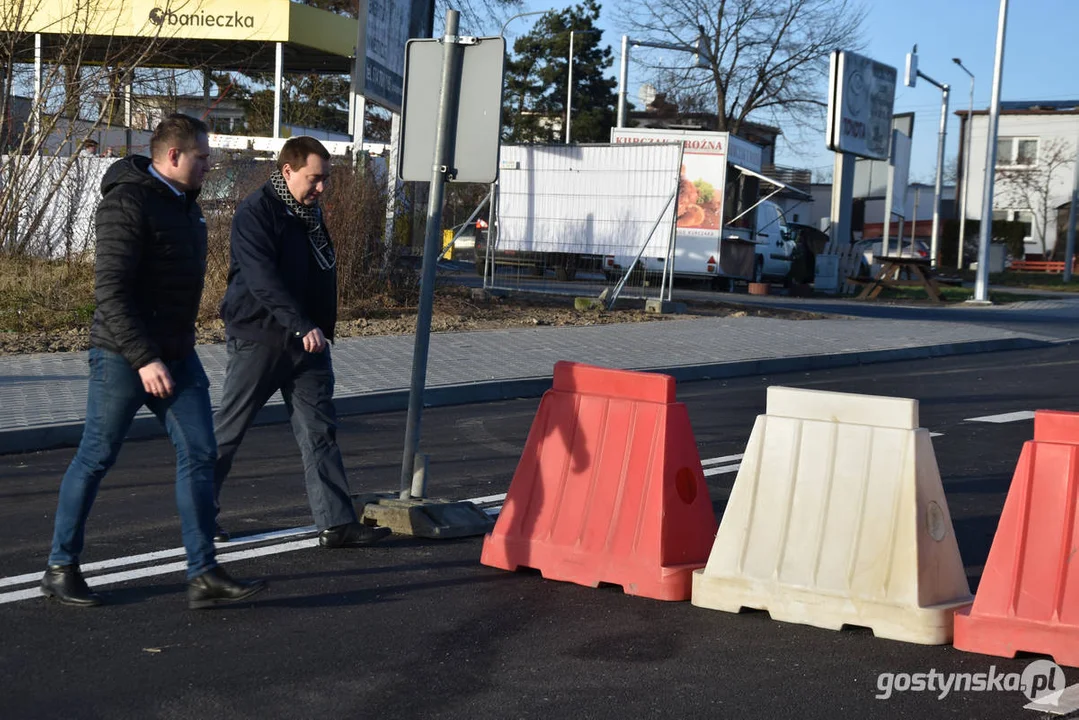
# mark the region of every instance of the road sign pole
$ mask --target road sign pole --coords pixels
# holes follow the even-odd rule
[[[414,484],[413,475],[420,443],[421,422],[433,308],[437,261],[440,251],[441,222],[445,183],[452,170],[449,166],[453,152],[456,120],[459,102],[463,46],[458,36],[459,12],[447,9],[443,42],[443,62],[434,159],[432,170],[422,268],[421,290],[415,340],[405,440],[400,481],[400,498],[425,497],[426,479],[423,472]],[[422,461],[418,468],[423,469]]]

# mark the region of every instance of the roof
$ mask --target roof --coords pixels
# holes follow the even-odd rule
[[[38,0],[29,17],[0,17],[0,37],[14,35],[21,56],[33,59],[34,33],[41,33],[44,62],[52,62],[61,55],[70,35],[86,36],[87,42],[82,57],[86,64],[114,62],[118,56],[117,39],[130,43],[136,56],[143,52],[148,39],[157,41],[150,56],[140,63],[148,67],[187,67],[211,64],[216,69],[232,69],[243,72],[273,71],[275,60],[275,43],[284,43],[284,65],[287,71],[350,73],[358,29],[356,19],[284,0],[202,0],[195,6],[164,10],[153,2],[139,2],[131,6],[119,0],[100,0],[88,16],[84,0]]]
[[[708,130],[712,131],[717,124],[717,117],[715,113],[698,112],[663,114],[647,111],[630,111],[627,119],[638,123],[638,127],[650,127],[658,129]],[[783,134],[780,128],[748,120],[744,120],[738,134],[753,133],[776,137]]]
[[[1001,114],[1018,115],[1026,114],[1035,115],[1055,114],[1064,115],[1079,114],[1079,100],[1027,100],[1023,101],[1000,101]],[[973,110],[974,115],[988,115],[988,109]],[[955,115],[963,117],[967,115],[967,110],[956,110]]]
[[[1053,100],[1049,101],[1001,101],[1001,109],[1006,111],[1017,110],[1079,110],[1079,100]]]

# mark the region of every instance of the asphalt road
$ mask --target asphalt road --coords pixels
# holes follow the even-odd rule
[[[144,570],[145,576],[102,587],[108,605],[90,610],[66,608],[38,597],[11,601],[12,593],[33,589],[33,579],[11,580],[44,569],[59,479],[73,453],[69,449],[0,458],[0,718],[374,718],[623,718],[627,717],[744,718],[1038,718],[1018,692],[896,693],[876,700],[880,673],[1021,672],[1033,658],[1003,659],[877,639],[867,630],[831,631],[772,621],[765,612],[730,614],[627,596],[618,588],[593,589],[544,580],[535,572],[506,573],[479,565],[481,540],[425,541],[396,537],[376,549],[321,551],[302,533],[255,543],[231,543],[222,553],[261,547],[264,555],[234,560],[228,568],[239,577],[267,577],[271,588],[248,605],[203,612],[186,611],[182,571],[160,567],[183,558],[127,558],[180,547],[172,493],[173,458],[165,440],[130,442],[99,494],[88,532],[85,564],[118,559],[116,566],[93,574]],[[1079,354],[1073,345],[1054,348],[682,385],[678,397],[688,405],[702,459],[741,454],[756,415],[764,410],[765,387],[776,384],[919,398],[924,426],[943,434],[933,440],[971,586],[976,586],[1022,444],[1032,433],[1032,422],[974,423],[971,418],[1046,408],[1079,410]],[[506,492],[538,401],[523,400],[426,411],[423,448],[431,454],[431,495],[446,498],[477,498]],[[300,463],[286,426],[252,429],[225,493],[223,523],[237,536],[300,528],[311,523],[303,495]],[[404,413],[343,418],[339,435],[356,491],[386,490],[397,485]],[[708,478],[716,510],[721,513],[736,475],[731,471]],[[1068,683],[1079,683],[1079,668],[1066,670]]]

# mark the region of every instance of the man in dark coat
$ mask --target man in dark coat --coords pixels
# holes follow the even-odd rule
[[[242,583],[231,578],[216,562],[213,540],[215,516],[213,473],[216,454],[208,380],[195,349],[195,326],[203,289],[207,251],[207,226],[196,199],[209,167],[208,128],[202,121],[185,115],[171,115],[158,125],[151,140],[151,158],[131,156],[112,164],[101,181],[103,198],[96,212],[95,311],[91,328],[90,371],[85,428],[78,450],[62,481],[48,566],[40,586],[44,594],[72,606],[98,606],[102,598],[90,591],[79,569],[86,521],[102,479],[115,462],[135,414],[145,404],[164,425],[177,454],[176,496],[187,560],[188,604],[193,610],[245,599],[266,587],[260,582]]]
[[[329,153],[318,140],[304,136],[288,139],[278,156],[277,167],[267,184],[240,202],[232,223],[228,285],[221,312],[226,328],[228,360],[221,404],[214,420],[219,449],[215,477],[218,496],[242,439],[261,408],[280,389],[302,456],[308,500],[317,526],[321,548],[368,546],[391,533],[387,528],[369,527],[358,522],[336,436],[336,416],[333,402],[334,378],[329,343],[333,338],[337,312],[336,256],[318,204],[330,176]],[[217,540],[228,540],[228,533],[218,527]]]

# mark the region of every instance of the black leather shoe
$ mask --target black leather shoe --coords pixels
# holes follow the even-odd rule
[[[351,548],[369,546],[390,535],[392,532],[389,528],[369,526],[356,522],[333,527],[323,530],[319,534],[319,545],[324,548]]]
[[[102,601],[100,596],[91,592],[82,575],[78,565],[67,565],[61,566],[53,565],[48,567],[40,583],[41,591],[45,596],[54,598],[63,604],[72,606],[89,607],[100,605]]]
[[[264,590],[267,586],[265,582],[260,580],[252,581],[238,581],[230,577],[221,566],[217,566],[189,581],[187,593],[189,609],[201,609],[213,607],[218,605],[242,601]]]
[[[222,543],[229,542],[231,538],[230,533],[224,529],[219,525],[215,525],[215,532],[212,540],[216,543]]]

